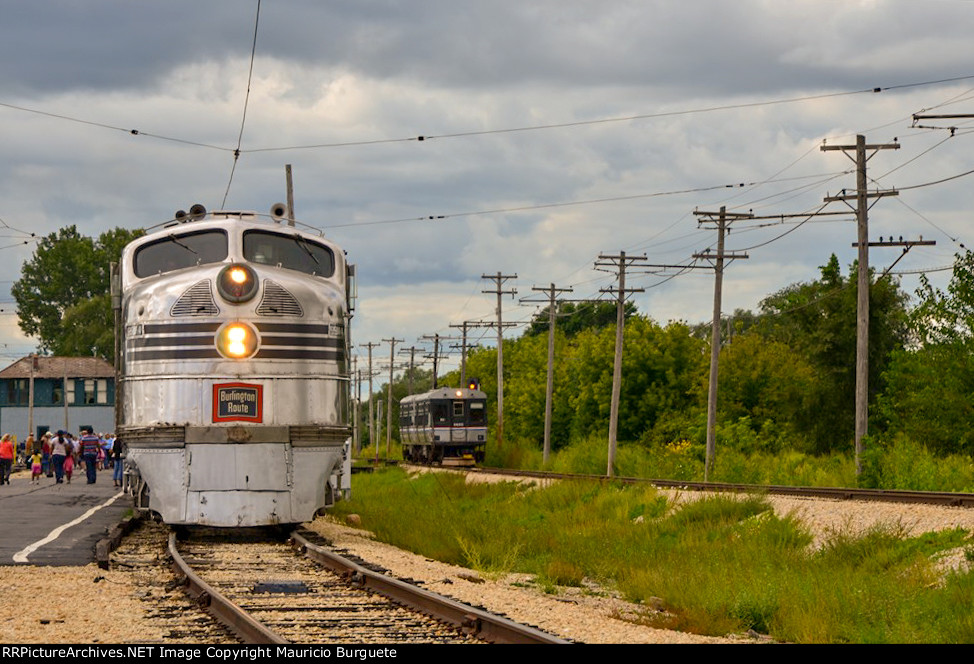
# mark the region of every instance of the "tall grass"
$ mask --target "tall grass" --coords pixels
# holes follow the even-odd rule
[[[889,489],[974,492],[974,459],[961,455],[937,456],[921,444],[902,436],[889,439],[867,439],[863,475],[857,476],[853,454],[839,453],[817,456],[790,449],[774,453],[765,451],[743,451],[731,446],[717,446],[713,481],[766,485],[867,487]],[[705,454],[704,445],[685,440],[661,444],[649,445],[621,442],[617,448],[613,472],[615,476],[643,477],[693,481],[703,481]],[[523,469],[545,469],[557,472],[606,475],[608,453],[606,437],[591,436],[553,452],[546,467],[536,444],[523,441],[506,441],[502,449],[488,445],[487,465]]]
[[[398,468],[353,477],[353,499],[335,506],[338,516],[355,511],[377,538],[442,561],[472,567],[490,576],[512,571],[532,574],[542,589],[553,590],[560,585],[580,585],[586,578],[617,588],[626,598],[646,605],[641,622],[705,634],[720,635],[754,629],[780,640],[805,643],[974,642],[974,620],[971,616],[974,582],[970,573],[939,574],[932,561],[937,552],[972,544],[968,534],[959,530],[908,538],[895,524],[856,537],[839,531],[818,551],[809,547],[813,537],[796,517],[775,515],[762,497],[731,498],[716,496],[676,505],[650,487],[623,485],[607,481],[563,481],[544,488],[514,483],[466,485],[461,476],[434,472],[411,478]]]

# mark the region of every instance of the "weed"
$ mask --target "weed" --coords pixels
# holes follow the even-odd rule
[[[353,499],[336,504],[335,514],[358,512],[380,540],[495,577],[510,571],[531,575],[540,589],[553,594],[559,586],[580,586],[589,580],[615,588],[627,600],[666,608],[638,617],[657,626],[714,635],[756,630],[777,640],[803,643],[974,642],[974,573],[958,571],[942,574],[932,561],[941,552],[963,547],[968,560],[974,559],[974,546],[963,529],[909,536],[903,524],[893,522],[858,534],[850,527],[835,530],[819,550],[811,550],[811,534],[796,515],[776,516],[763,496],[709,496],[693,501],[670,502],[649,486],[602,481],[567,481],[528,490],[513,483],[467,485],[452,475],[429,473],[410,478],[399,468],[353,476]],[[811,467],[796,456],[786,457],[791,467]]]

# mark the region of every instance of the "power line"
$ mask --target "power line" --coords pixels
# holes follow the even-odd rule
[[[188,140],[154,133],[134,128],[126,128],[110,124],[4,102],[0,102],[0,106],[14,110],[125,133],[135,136],[144,136],[199,147],[242,154],[262,152],[333,148],[408,142],[423,142],[437,138],[453,138],[577,127],[688,115],[805,102],[838,97],[880,93],[886,91],[943,84],[974,79],[974,74],[964,76],[883,87],[877,87],[787,98],[652,113],[636,114],[626,116],[524,126],[393,138],[355,141],[242,149],[239,140],[236,148],[232,148]],[[255,20],[254,45],[251,56],[251,74],[255,56],[257,24]],[[248,98],[251,80],[248,76]],[[258,0],[258,21],[260,4]]]
[[[225,209],[227,199],[241,151],[241,146],[246,120],[252,81],[253,69],[256,51],[256,47],[258,32],[261,0],[257,0],[257,8],[252,45],[245,97],[241,122],[236,148],[233,154],[233,161],[230,174],[229,179],[221,207]]]

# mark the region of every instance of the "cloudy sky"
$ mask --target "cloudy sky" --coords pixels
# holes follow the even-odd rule
[[[936,240],[936,247],[915,247],[896,266],[906,292],[917,288],[920,270],[942,285],[959,244],[973,242],[970,216],[972,171],[971,119],[927,120],[914,127],[913,114],[974,114],[974,1],[952,0],[269,0],[258,0],[72,1],[0,0],[0,295],[0,359],[13,360],[34,348],[18,328],[9,288],[40,237],[72,224],[89,236],[117,226],[137,229],[159,223],[193,204],[263,212],[285,197],[285,164],[293,165],[296,217],[341,244],[358,267],[360,301],[353,328],[356,345],[393,337],[418,346],[423,335],[458,333],[451,325],[493,319],[496,302],[485,274],[518,275],[503,284],[519,292],[504,299],[504,321],[525,321],[536,311],[534,287],[574,288],[571,298],[593,298],[616,283],[614,275],[594,269],[599,254],[645,255],[652,265],[686,265],[717,241],[715,231],[699,222],[693,210],[779,215],[819,212],[825,197],[856,186],[852,160],[821,145],[854,145],[857,133],[876,145],[897,141],[901,149],[878,151],[869,162],[870,189],[899,189],[900,196],[877,200],[870,211],[870,237]],[[763,297],[793,283],[814,279],[833,252],[846,270],[854,258],[855,225],[850,216],[734,221],[726,249],[749,254],[726,269],[723,312],[756,307]],[[713,304],[713,270],[655,273],[635,269],[626,277],[638,309],[658,320],[709,321]],[[873,248],[870,263],[883,269],[900,255],[897,248]],[[245,115],[252,48],[255,54]],[[833,202],[823,212],[849,210]]]

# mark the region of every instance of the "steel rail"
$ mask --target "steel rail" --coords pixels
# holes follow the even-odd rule
[[[476,472],[543,479],[576,479],[633,484],[647,483],[662,488],[717,492],[762,494],[851,500],[908,503],[974,508],[974,494],[967,493],[828,487],[802,487],[778,485],[756,485],[733,483],[701,482],[629,477],[608,477],[601,475],[572,474],[479,467],[465,472]]]
[[[456,626],[466,633],[494,643],[517,644],[566,644],[571,642],[553,636],[539,630],[484,611],[368,569],[312,543],[299,530],[291,534],[292,545],[320,564],[350,579],[358,585],[378,593],[399,603]]]
[[[251,617],[242,609],[200,578],[178,552],[176,544],[176,533],[169,533],[169,550],[176,572],[184,578],[187,592],[194,597],[199,605],[246,643],[259,644],[285,644],[289,642]]]
[[[571,643],[541,631],[486,612],[368,569],[310,542],[299,529],[290,534],[291,546],[312,560],[348,579],[361,588],[370,590],[398,603],[455,626],[465,633],[494,643],[523,644],[541,643],[548,644],[564,644]],[[199,605],[246,643],[261,644],[288,644],[288,641],[249,616],[246,611],[201,579],[178,552],[176,533],[169,533],[169,550],[175,571],[183,578],[186,590]]]

